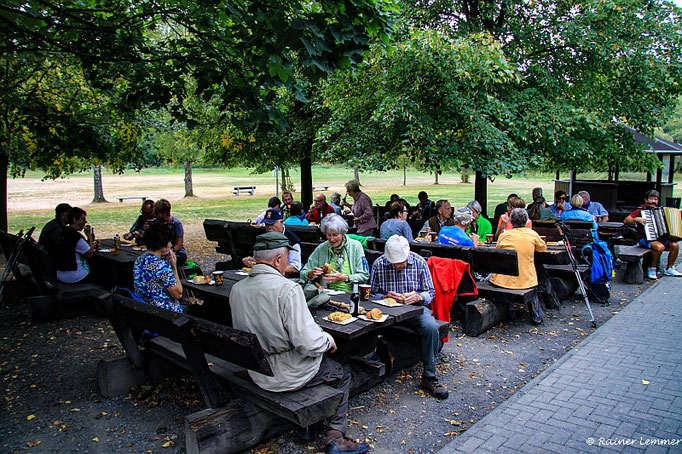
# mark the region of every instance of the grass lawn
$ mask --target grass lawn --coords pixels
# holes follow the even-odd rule
[[[139,213],[140,202],[136,200],[119,203],[115,197],[146,196],[153,199],[168,198],[173,206],[173,213],[187,227],[200,225],[207,218],[238,220],[253,219],[266,208],[268,199],[276,194],[274,173],[253,175],[246,168],[224,169],[197,169],[193,172],[194,192],[198,197],[184,198],[184,173],[183,169],[156,168],[116,175],[106,172],[103,177],[104,193],[110,203],[90,204],[93,192],[92,173],[84,173],[53,181],[41,181],[42,173],[28,172],[25,178],[8,181],[9,231],[15,231],[35,225],[39,228],[54,216],[54,206],[63,201],[87,210],[89,223],[96,227],[100,236],[126,232]],[[461,207],[474,198],[474,184],[461,183],[459,173],[450,173],[440,176],[438,185],[434,185],[434,175],[407,169],[407,185],[403,185],[403,171],[373,172],[361,172],[360,177],[363,189],[375,203],[384,204],[392,193],[398,193],[411,204],[417,203],[417,192],[426,190],[432,200],[446,198],[456,207]],[[537,173],[508,179],[498,178],[488,184],[488,210],[491,214],[496,204],[503,202],[509,193],[516,192],[528,202],[533,187],[542,187],[546,195],[552,195],[554,175]],[[343,184],[354,176],[352,169],[336,166],[315,165],[313,169],[313,185],[329,185],[328,196],[335,191],[345,194]],[[233,186],[257,185],[255,196],[244,195],[237,197],[231,193]],[[299,189],[300,175],[297,169],[291,176],[294,185]],[[605,175],[580,174],[580,178],[605,178]],[[643,180],[643,175],[627,175],[623,179],[638,176]]]

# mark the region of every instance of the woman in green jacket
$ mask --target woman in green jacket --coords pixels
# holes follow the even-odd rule
[[[348,224],[340,215],[330,214],[325,217],[321,224],[321,229],[327,240],[314,250],[301,272],[301,279],[318,280],[321,276],[322,284],[331,289],[351,292],[353,283],[363,284],[369,280],[369,268],[361,243],[348,237]],[[323,269],[326,263],[331,266],[331,272],[325,273]]]

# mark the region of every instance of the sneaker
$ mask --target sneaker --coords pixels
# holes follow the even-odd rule
[[[657,275],[657,271],[655,267],[648,269],[648,278],[652,280],[656,280],[658,279]]]
[[[438,379],[435,377],[423,377],[419,386],[425,390],[435,398],[443,400],[448,398],[448,392],[445,386],[439,383]]]
[[[664,275],[669,276],[682,276],[682,273],[676,270],[675,266],[673,266],[664,271]]]
[[[326,454],[359,454],[366,453],[370,448],[367,443],[357,443],[343,434],[342,432],[335,430],[331,430],[326,433]]]

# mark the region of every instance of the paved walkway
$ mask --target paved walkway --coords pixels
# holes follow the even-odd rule
[[[605,452],[682,452],[682,278],[664,277],[597,330],[584,341],[468,430],[441,450],[439,454],[470,453],[546,453]],[[676,444],[672,446],[660,446],[664,442]]]

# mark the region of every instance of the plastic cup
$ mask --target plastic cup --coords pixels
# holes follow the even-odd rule
[[[214,271],[212,274],[212,276],[216,286],[219,286],[223,284],[223,276],[224,272],[222,271]]]
[[[359,291],[361,299],[361,300],[365,301],[369,300],[371,287],[370,285],[359,285]]]
[[[492,244],[494,240],[494,234],[486,234],[486,243],[488,244]]]

